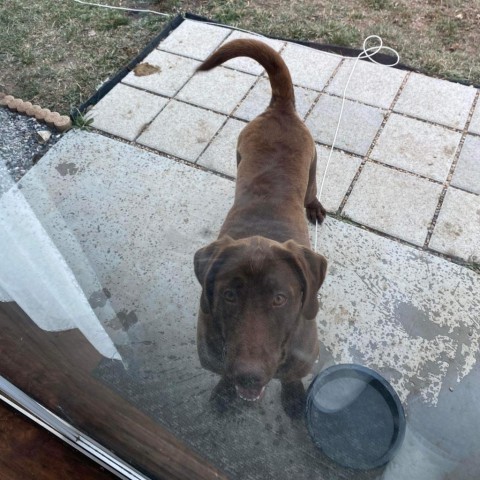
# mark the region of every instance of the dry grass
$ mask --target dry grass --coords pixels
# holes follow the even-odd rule
[[[348,0],[340,2],[333,0],[294,0],[289,2],[277,0],[253,1],[211,0],[213,1],[185,1],[177,2],[183,10],[191,10],[248,29],[271,35],[360,48],[364,38],[373,34],[380,35],[386,44],[399,51],[402,62],[433,76],[480,85],[480,0]]]
[[[163,26],[165,19],[155,16],[129,16],[122,12],[84,6],[68,0],[3,0],[0,6],[0,41],[0,86],[10,94],[67,114],[72,106],[77,106],[92,95],[99,83],[116,72],[138,53]],[[126,2],[109,0],[110,4],[122,5]]]
[[[364,37],[373,34],[381,35],[385,43],[399,50],[403,62],[434,76],[480,85],[480,0],[348,0],[341,2],[330,0],[296,0],[290,1],[260,0],[163,0],[102,0],[107,4],[154,9],[173,14],[189,11],[229,24],[269,35],[356,47],[360,47]],[[80,5],[70,0],[3,0],[0,7],[0,88],[12,94],[65,113],[91,96],[101,82],[124,66],[163,26],[167,20],[154,15],[129,15],[121,12]]]

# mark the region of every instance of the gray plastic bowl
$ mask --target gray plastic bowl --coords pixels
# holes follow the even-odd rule
[[[315,445],[334,461],[345,467],[364,470],[376,468],[384,465],[391,460],[402,444],[405,435],[406,421],[403,407],[398,396],[392,387],[383,377],[373,370],[363,366],[352,364],[343,364],[328,368],[315,377],[307,391],[306,420],[308,431]]]

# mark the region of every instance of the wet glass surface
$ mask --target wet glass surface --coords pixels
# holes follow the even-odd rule
[[[197,477],[208,478],[216,468],[229,478],[248,479],[286,478],[309,479],[476,479],[480,470],[478,330],[480,279],[473,271],[329,217],[318,236],[322,252],[329,260],[330,272],[320,292],[320,310],[317,319],[321,350],[313,375],[336,363],[356,363],[373,368],[387,378],[399,394],[406,411],[408,425],[404,443],[395,458],[383,468],[365,471],[340,467],[319,451],[309,437],[304,419],[292,420],[281,407],[279,380],[269,381],[263,399],[251,403],[237,398],[223,415],[214,409],[208,400],[220,377],[201,367],[197,352],[197,319],[201,290],[193,270],[193,253],[214,240],[233,197],[233,181],[92,133],[71,132],[18,184],[0,197],[0,215],[2,358],[0,374],[68,421],[154,478],[165,472],[157,442],[175,439],[192,450],[197,462],[191,471],[176,471],[178,478],[193,478],[203,460],[213,467]],[[340,400],[330,396],[326,408],[338,408]],[[362,439],[367,445],[374,441],[371,428]],[[307,387],[312,374],[303,379]]]

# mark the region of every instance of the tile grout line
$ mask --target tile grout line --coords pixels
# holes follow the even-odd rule
[[[453,157],[452,163],[446,179],[443,183],[443,188],[440,194],[434,214],[432,219],[428,226],[427,233],[424,244],[424,249],[429,249],[429,245],[442,207],[448,190],[454,175],[466,138],[468,134],[468,131],[477,103],[480,104],[480,91],[477,92],[473,102],[466,122],[462,131],[462,135]]]
[[[397,111],[392,108],[392,113],[401,117],[406,118],[430,125],[442,128],[449,131],[457,133],[462,133],[463,129],[454,127],[418,117],[405,113]],[[391,107],[387,108],[369,103],[359,100],[352,98],[346,96],[345,99],[351,102],[366,106],[380,110],[388,111]],[[342,95],[337,94],[330,92],[321,92],[330,96],[341,99],[343,98]],[[412,72],[407,72],[408,77]],[[402,84],[399,88],[403,88],[403,80]]]
[[[404,246],[412,248],[420,252],[424,252],[455,264],[473,271],[477,271],[472,266],[470,262],[460,257],[452,255],[448,255],[432,249],[425,250],[424,247],[413,243],[377,229],[360,223],[347,217],[340,216],[336,214],[329,214],[329,216],[340,222],[355,226],[357,228],[390,240]]]
[[[194,70],[184,83],[178,88],[172,96],[162,96],[168,99],[164,106],[160,110],[153,118],[151,121],[144,124],[139,133],[134,139],[135,144],[138,139],[149,127],[156,119],[165,109],[172,101],[179,92],[179,91],[183,89],[188,82],[192,79],[195,74],[196,70]],[[137,88],[140,90],[145,91],[143,88]],[[127,83],[123,85],[128,85]],[[148,93],[153,93],[152,91]],[[135,86],[131,86],[135,88]],[[162,95],[157,94],[160,96]]]
[[[235,178],[227,174],[193,162],[165,151],[159,150],[137,142],[126,139],[123,137],[92,127],[93,133],[94,133],[111,139],[152,154],[158,157],[165,158],[176,162],[180,164],[200,170],[231,181],[235,181]]]
[[[343,213],[347,202],[353,189],[359,178],[367,162],[370,161],[370,156],[388,120],[392,114],[394,107],[405,87],[411,72],[407,72],[389,108],[385,112],[384,118],[367,152],[363,157],[361,164],[360,164],[356,173],[341,203],[336,212],[340,217],[344,217]]]
[[[335,68],[323,87],[320,91],[313,90],[306,87],[302,87],[312,91],[317,92],[317,96],[310,107],[306,113],[303,118],[303,122],[305,123],[313,110],[320,100],[323,94],[327,94],[326,90],[340,69],[346,59],[343,57]]]
[[[443,185],[444,182],[435,179],[403,168],[393,165],[388,164],[378,160],[372,158],[368,158],[368,162],[377,165],[402,173],[427,181],[436,185]]]
[[[427,176],[414,172],[413,172],[397,166],[388,164],[376,159],[369,158],[368,161],[371,163],[393,170],[419,178],[428,181],[437,185],[442,185],[445,183]],[[362,160],[365,156],[343,149],[339,147],[334,147],[334,152],[341,153],[349,157]],[[317,141],[315,141],[316,146],[325,148],[330,149],[331,145]]]

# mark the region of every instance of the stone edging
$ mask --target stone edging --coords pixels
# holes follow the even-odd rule
[[[50,127],[54,128],[60,132],[64,132],[70,129],[72,125],[72,122],[69,116],[61,115],[57,112],[52,112],[48,109],[42,108],[38,105],[34,105],[30,102],[26,102],[21,99],[17,99],[11,95],[7,95],[3,93],[0,93],[0,106],[6,107],[13,111],[32,117],[34,117],[39,121],[45,122]]]

